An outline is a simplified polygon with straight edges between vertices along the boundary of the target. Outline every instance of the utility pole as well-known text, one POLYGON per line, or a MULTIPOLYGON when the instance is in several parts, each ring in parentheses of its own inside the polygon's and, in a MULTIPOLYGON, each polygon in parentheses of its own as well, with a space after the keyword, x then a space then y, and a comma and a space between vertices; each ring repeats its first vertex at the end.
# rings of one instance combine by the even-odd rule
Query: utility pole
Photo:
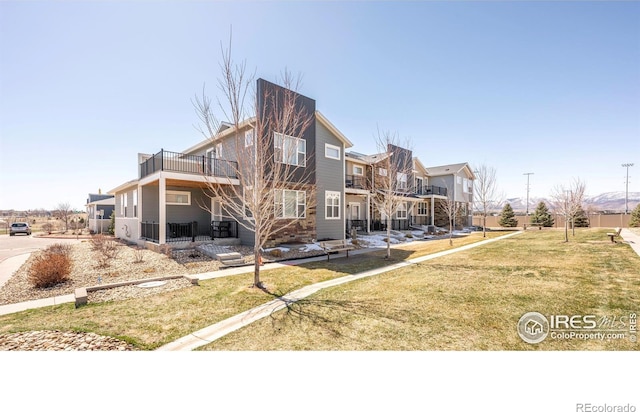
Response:
POLYGON ((626 163, 621 166, 626 168, 626 182, 625 180, 626 185, 625 204, 625 214, 628 214, 628 194, 629 174, 629 167, 631 167, 635 165, 632 163, 626 163))
POLYGON ((529 173, 524 173, 522 174, 527 176, 527 187, 526 206, 526 216, 530 215, 529 214, 529 191, 530 187, 529 182, 530 175, 535 174, 531 172, 527 172, 529 173))

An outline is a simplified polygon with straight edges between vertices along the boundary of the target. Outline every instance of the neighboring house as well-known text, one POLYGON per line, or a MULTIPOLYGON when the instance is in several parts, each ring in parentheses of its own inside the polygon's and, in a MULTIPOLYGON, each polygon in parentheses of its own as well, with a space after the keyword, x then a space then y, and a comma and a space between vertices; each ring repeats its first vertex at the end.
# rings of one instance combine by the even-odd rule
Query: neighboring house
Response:
POLYGON ((406 230, 413 229, 430 230, 430 226, 448 227, 448 221, 441 209, 440 204, 448 199, 448 195, 459 204, 459 214, 456 222, 458 226, 466 226, 471 224, 472 189, 474 176, 467 163, 426 168, 423 164, 410 150, 397 147, 389 147, 386 153, 367 155, 355 152, 346 152, 346 172, 345 179, 346 207, 348 219, 346 226, 347 233, 353 228, 366 232, 384 230, 390 223, 392 230, 406 230), (388 171, 382 166, 389 152, 401 159, 412 158, 412 173, 399 173, 397 177, 396 194, 403 199, 393 217, 388 217, 381 214, 372 202, 372 195, 380 186, 379 181, 387 176, 388 171))
MULTIPOLYGON (((468 163, 453 164, 426 168, 431 183, 446 188, 447 194, 445 195, 458 204, 458 212, 456 216, 455 223, 457 227, 469 226, 472 225, 473 195, 473 184, 475 177, 473 172, 468 163)), ((435 225, 444 227, 448 227, 448 219, 445 213, 435 208, 435 225)))
MULTIPOLYGON (((115 195, 115 235, 121 239, 141 243, 146 241, 161 245, 170 242, 191 240, 227 242, 236 239, 243 244, 253 245, 253 233, 238 224, 232 216, 225 216, 220 201, 207 195, 207 184, 226 185, 240 185, 239 180, 233 174, 237 167, 234 143, 238 132, 245 135, 245 146, 254 143, 251 118, 239 125, 239 131, 227 124, 222 124, 214 140, 207 139, 181 152, 173 152, 162 150, 155 154, 138 154, 139 174, 138 179, 130 181, 112 189, 109 193, 115 195)), ((297 207, 293 209, 292 216, 289 208, 280 208, 285 215, 277 218, 299 220, 295 224, 283 230, 269 240, 272 245, 290 242, 310 242, 315 240, 344 238, 345 218, 342 207, 345 196, 344 180, 345 170, 345 149, 353 145, 328 119, 315 109, 315 100, 299 95, 300 100, 313 119, 312 126, 305 131, 303 136, 291 137, 287 136, 284 144, 296 144, 299 148, 296 162, 308 172, 308 176, 317 188, 316 210, 307 211, 304 193, 297 193, 297 207)), ((264 88, 279 89, 277 85, 258 78, 257 85, 258 98, 264 88)), ((270 150, 276 152, 275 148, 264 148, 270 150)))
POLYGON ((99 194, 89 194, 86 205, 85 206, 88 214, 87 223, 87 228, 93 233, 106 233, 110 224, 110 219, 111 215, 114 211, 115 205, 115 200, 114 195, 98 193, 99 194))

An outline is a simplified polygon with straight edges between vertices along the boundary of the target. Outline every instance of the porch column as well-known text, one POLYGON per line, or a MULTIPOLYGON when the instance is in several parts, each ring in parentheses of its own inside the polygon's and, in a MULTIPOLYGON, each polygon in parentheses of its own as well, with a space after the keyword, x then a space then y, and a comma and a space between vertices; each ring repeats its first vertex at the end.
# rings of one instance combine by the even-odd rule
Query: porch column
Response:
POLYGON ((370 210, 371 207, 370 202, 370 194, 367 194, 366 197, 366 211, 367 229, 367 233, 370 233, 370 225, 371 221, 370 210))
POLYGON ((158 201, 159 209, 159 244, 166 244, 166 224, 167 226, 166 217, 166 178, 161 175, 159 179, 159 203, 158 201))
POLYGON ((138 234, 137 242, 142 236, 142 204, 143 206, 142 197, 142 186, 138 185, 136 189, 137 191, 137 215, 136 213, 138 230, 137 232, 138 234))
POLYGON ((430 206, 431 206, 430 210, 431 216, 431 224, 434 225, 435 225, 435 198, 432 196, 430 200, 430 206))

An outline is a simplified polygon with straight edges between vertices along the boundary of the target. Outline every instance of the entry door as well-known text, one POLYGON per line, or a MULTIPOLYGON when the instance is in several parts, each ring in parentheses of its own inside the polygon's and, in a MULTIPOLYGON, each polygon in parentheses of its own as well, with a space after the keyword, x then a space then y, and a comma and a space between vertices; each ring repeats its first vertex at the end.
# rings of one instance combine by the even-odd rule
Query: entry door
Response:
POLYGON ((211 198, 211 220, 214 221, 221 221, 222 217, 221 204, 219 200, 215 198, 211 198))
POLYGON ((350 206, 350 214, 351 212, 350 220, 360 220, 360 204, 358 203, 352 203, 350 206))

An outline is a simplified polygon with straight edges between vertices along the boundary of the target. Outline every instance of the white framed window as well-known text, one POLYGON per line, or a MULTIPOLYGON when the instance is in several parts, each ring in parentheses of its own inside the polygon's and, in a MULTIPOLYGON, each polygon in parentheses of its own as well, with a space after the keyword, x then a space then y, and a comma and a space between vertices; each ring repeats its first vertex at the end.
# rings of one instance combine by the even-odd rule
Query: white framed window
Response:
POLYGON ((133 217, 137 217, 138 196, 138 190, 136 189, 132 191, 133 203, 133 217))
POLYGON ((465 178, 463 178, 463 192, 465 193, 469 193, 469 180, 465 178))
POLYGON ((255 138, 254 133, 254 129, 250 129, 250 130, 245 131, 244 138, 244 143, 245 147, 249 147, 253 145, 255 138))
POLYGON ((123 194, 118 194, 117 197, 117 201, 119 205, 118 216, 122 217, 126 216, 124 215, 125 209, 124 198, 123 194))
POLYGON ((407 189, 407 174, 405 173, 398 173, 397 176, 397 187, 398 189, 403 190, 407 189))
POLYGON ((342 159, 341 158, 341 152, 340 147, 326 143, 325 144, 325 157, 328 158, 338 160, 342 159))
POLYGON ((462 177, 460 176, 456 176, 457 183, 458 185, 462 184, 462 177))
POLYGON ((214 157, 219 159, 223 159, 222 150, 222 143, 217 143, 215 149, 215 155, 214 157))
POLYGON ((166 190, 166 205, 191 205, 191 193, 188 191, 184 191, 166 190))
POLYGON ((304 191, 288 190, 276 190, 275 197, 275 216, 278 218, 306 218, 306 194, 304 191))
POLYGON ((401 220, 407 219, 407 206, 406 202, 403 202, 398 205, 398 210, 397 208, 396 215, 397 219, 403 219, 401 220))
POLYGON ((379 168, 378 170, 378 174, 381 176, 385 176, 386 178, 387 174, 387 169, 383 168, 379 168))
POLYGON ((327 220, 336 219, 340 219, 340 192, 332 191, 325 191, 325 217, 327 220))
POLYGON ((428 215, 428 203, 426 202, 418 202, 417 207, 417 215, 423 216, 428 215))
POLYGON ((274 133, 274 155, 277 162, 296 166, 305 167, 306 165, 306 140, 278 133, 274 133))
POLYGON ((123 204, 122 202, 123 210, 123 215, 124 217, 128 217, 127 213, 128 205, 128 194, 126 191, 123 195, 123 204))
POLYGON ((360 175, 360 176, 364 174, 364 168, 361 166, 354 165, 353 168, 353 174, 356 175, 360 175))

